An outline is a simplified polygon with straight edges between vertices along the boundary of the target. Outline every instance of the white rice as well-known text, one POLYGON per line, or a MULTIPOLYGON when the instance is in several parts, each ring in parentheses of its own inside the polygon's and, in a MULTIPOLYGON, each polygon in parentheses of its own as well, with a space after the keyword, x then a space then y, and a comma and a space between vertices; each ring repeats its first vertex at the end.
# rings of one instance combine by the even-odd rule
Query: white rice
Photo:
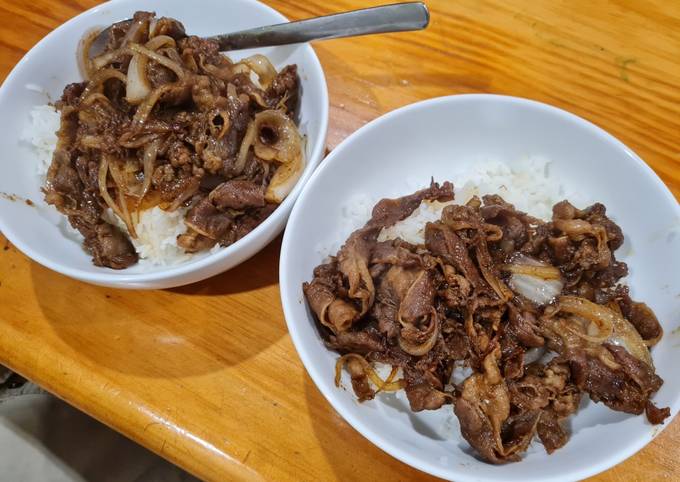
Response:
MULTIPOLYGON (((186 252, 177 245, 176 240, 178 236, 186 232, 186 226, 183 221, 187 208, 180 208, 173 212, 167 212, 156 206, 140 213, 139 220, 135 226, 137 238, 130 238, 133 245, 140 258, 140 264, 143 266, 147 264, 156 265, 175 265, 191 259, 194 255, 186 252)), ((126 224, 108 208, 104 214, 104 219, 117 226, 126 233, 128 233, 126 224)))
MULTIPOLYGON (((399 238, 415 244, 424 243, 424 229, 427 222, 438 220, 444 207, 452 203, 465 204, 473 195, 497 194, 520 210, 540 219, 550 219, 552 215, 552 206, 565 198, 581 204, 583 200, 577 193, 567 192, 563 185, 552 175, 549 160, 538 157, 529 157, 510 164, 495 160, 491 160, 475 163, 473 168, 454 173, 447 179, 438 179, 438 181, 451 180, 455 187, 455 200, 445 203, 424 201, 412 215, 393 226, 383 229, 378 237, 380 241, 399 238)), ((372 208, 380 198, 361 194, 349 200, 341 209, 341 219, 338 236, 334 240, 318 245, 316 251, 323 257, 335 254, 351 232, 360 227, 370 218, 372 208)), ((416 183, 412 180, 405 180, 403 195, 425 187, 416 183)))
POLYGON ((454 203, 464 204, 475 195, 480 197, 489 194, 497 194, 520 210, 538 218, 545 219, 551 218, 553 205, 563 199, 564 189, 559 183, 550 182, 550 163, 544 158, 528 158, 511 166, 503 162, 491 161, 481 163, 464 175, 458 175, 452 180, 455 186, 463 186, 455 189, 455 200, 447 203, 425 201, 410 217, 390 227, 383 229, 379 237, 381 241, 399 237, 411 243, 423 243, 425 223, 440 219, 442 210, 446 205, 454 203))
MULTIPOLYGON (((176 245, 176 237, 187 230, 183 220, 186 210, 180 209, 174 212, 166 212, 157 207, 140 212, 139 221, 135 226, 138 235, 137 239, 131 240, 140 258, 139 266, 143 269, 150 266, 167 265, 174 265, 188 260, 196 255, 186 253, 176 245)), ((56 133, 59 128, 60 116, 51 105, 40 105, 33 108, 29 114, 29 119, 20 139, 29 144, 36 155, 38 161, 36 171, 38 182, 42 185, 52 160, 52 155, 56 147, 57 141, 56 133)), ((109 210, 105 214, 106 219, 127 232, 125 224, 109 210)), ((78 238, 79 243, 82 239, 80 234, 69 226, 68 233, 78 238)), ((216 246, 211 252, 217 251, 220 246, 216 246)))
POLYGON ((37 175, 44 179, 48 171, 57 142, 57 132, 59 128, 60 116, 53 106, 47 105, 40 105, 34 107, 29 114, 29 122, 22 133, 21 140, 29 144, 33 149, 38 160, 36 167, 36 171, 37 175))

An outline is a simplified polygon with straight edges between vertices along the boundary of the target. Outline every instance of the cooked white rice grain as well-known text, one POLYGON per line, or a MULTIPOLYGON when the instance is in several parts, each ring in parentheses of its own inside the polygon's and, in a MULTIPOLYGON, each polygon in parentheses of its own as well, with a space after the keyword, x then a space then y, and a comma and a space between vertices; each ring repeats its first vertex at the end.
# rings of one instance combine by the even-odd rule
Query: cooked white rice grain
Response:
MULTIPOLYGON (((464 204, 474 195, 498 194, 518 209, 540 219, 550 219, 552 215, 552 205, 566 198, 578 204, 584 204, 584 199, 578 193, 568 192, 557 178, 552 175, 550 161, 541 157, 528 157, 511 164, 494 160, 486 160, 462 171, 454 171, 445 179, 437 179, 441 182, 448 180, 453 181, 455 188, 455 201, 446 203, 425 201, 406 219, 382 230, 378 239, 381 241, 398 238, 415 244, 424 242, 424 228, 426 223, 440 219, 443 208, 452 202, 464 204)), ((362 226, 370 217, 371 209, 380 198, 360 195, 352 198, 342 207, 339 232, 335 241, 318 245, 316 251, 323 257, 335 254, 352 231, 362 226)), ((426 187, 417 183, 415 179, 407 179, 404 184, 404 194, 426 187)))
MULTIPOLYGON (((137 238, 131 238, 132 243, 140 258, 140 264, 163 265, 175 265, 191 259, 194 254, 184 252, 183 248, 177 247, 176 238, 187 231, 183 220, 188 208, 180 208, 173 212, 167 212, 156 206, 140 213, 138 222, 135 226, 137 238)), ((117 226, 126 233, 128 232, 124 222, 109 209, 107 209, 104 216, 105 220, 117 226)))
POLYGON ((56 148, 57 142, 57 133, 60 123, 60 116, 53 106, 47 105, 39 105, 34 107, 29 114, 29 121, 23 131, 20 139, 30 145, 36 154, 37 159, 36 170, 37 175, 44 179, 51 163, 53 153, 56 148))

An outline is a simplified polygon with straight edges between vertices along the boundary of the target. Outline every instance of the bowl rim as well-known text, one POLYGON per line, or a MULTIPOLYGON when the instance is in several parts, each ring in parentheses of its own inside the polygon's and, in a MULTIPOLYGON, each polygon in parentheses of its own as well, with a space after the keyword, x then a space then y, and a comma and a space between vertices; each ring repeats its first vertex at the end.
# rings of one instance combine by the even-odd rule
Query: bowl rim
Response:
MULTIPOLYGON (((330 104, 327 83, 324 70, 316 53, 310 43, 298 45, 310 57, 313 73, 306 77, 318 79, 321 95, 319 120, 320 124, 319 134, 306 161, 305 170, 291 192, 269 217, 241 239, 215 253, 209 253, 197 259, 158 268, 151 272, 127 273, 102 267, 100 271, 92 272, 66 265, 52 260, 23 243, 15 236, 11 226, 0 217, 0 232, 15 246, 27 256, 42 265, 58 273, 86 282, 123 288, 144 288, 144 285, 156 285, 200 271, 210 266, 224 262, 229 258, 247 249, 248 243, 254 242, 257 237, 265 234, 270 225, 274 224, 282 218, 284 223, 298 196, 323 158, 328 129, 330 104)), ((76 15, 52 30, 27 51, 12 69, 0 86, 0 106, 6 96, 11 95, 10 87, 18 73, 31 63, 36 51, 51 43, 60 33, 93 16, 101 10, 109 8, 113 5, 128 3, 132 4, 135 0, 110 0, 109 2, 97 5, 76 15)), ((257 0, 240 0, 268 11, 282 23, 290 21, 284 15, 273 8, 257 0)), ((242 260, 238 264, 261 250, 264 246, 242 260)), ((181 285, 182 281, 171 284, 172 286, 181 285)))
MULTIPOLYGON (((372 430, 350 412, 344 410, 336 401, 337 394, 328 383, 331 377, 312 362, 311 351, 302 342, 300 331, 309 327, 299 329, 294 320, 293 306, 298 305, 299 291, 290 281, 289 254, 295 247, 292 243, 290 234, 302 217, 303 205, 307 202, 311 188, 347 146, 357 138, 365 135, 396 117, 407 115, 412 112, 441 104, 482 103, 497 103, 534 109, 559 117, 587 129, 589 133, 609 143, 632 161, 632 165, 653 182, 667 201, 674 204, 676 213, 680 218, 680 206, 669 189, 651 168, 631 149, 618 139, 590 121, 558 107, 527 98, 495 94, 459 94, 432 98, 406 105, 382 115, 364 125, 345 139, 328 155, 306 183, 291 213, 281 246, 279 269, 279 283, 282 306, 287 327, 296 350, 306 370, 318 389, 337 413, 359 433, 386 453, 411 466, 429 474, 446 479, 455 478, 458 482, 486 481, 491 482, 501 480, 500 477, 476 475, 453 467, 443 470, 414 456, 372 430)), ((585 467, 572 469, 569 473, 555 473, 542 475, 540 480, 547 482, 579 480, 598 474, 618 464, 643 448, 671 423, 671 418, 656 430, 648 432, 632 441, 623 449, 595 464, 585 467)), ((671 406, 671 412, 674 416, 680 407, 680 393, 676 393, 671 406)))

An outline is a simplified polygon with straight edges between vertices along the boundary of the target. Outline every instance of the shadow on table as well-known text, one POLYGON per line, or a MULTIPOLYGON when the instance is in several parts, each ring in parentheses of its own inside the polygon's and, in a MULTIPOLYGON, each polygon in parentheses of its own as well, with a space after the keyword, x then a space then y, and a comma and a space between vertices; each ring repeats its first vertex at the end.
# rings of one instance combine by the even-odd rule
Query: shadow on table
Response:
POLYGON ((66 357, 73 359, 85 357, 98 365, 130 375, 158 378, 186 377, 216 372, 246 361, 267 349, 286 334, 277 286, 278 239, 257 255, 230 271, 203 282, 172 290, 130 291, 100 287, 75 281, 32 263, 31 274, 36 298, 45 317, 58 337, 65 343, 66 357))
POLYGON ((228 271, 203 281, 170 289, 168 291, 176 293, 191 295, 227 295, 252 291, 269 286, 277 284, 278 280, 279 255, 282 237, 278 237, 253 257, 228 271))
POLYGON ((357 465, 362 466, 367 469, 358 472, 373 472, 376 480, 384 478, 385 468, 390 467, 391 480, 408 481, 434 481, 441 480, 418 471, 395 459, 378 448, 356 431, 336 412, 319 391, 310 377, 305 372, 305 394, 310 417, 314 421, 313 427, 316 438, 324 454, 338 481, 355 480, 357 476, 357 465), (400 474, 396 479, 393 474, 400 474))

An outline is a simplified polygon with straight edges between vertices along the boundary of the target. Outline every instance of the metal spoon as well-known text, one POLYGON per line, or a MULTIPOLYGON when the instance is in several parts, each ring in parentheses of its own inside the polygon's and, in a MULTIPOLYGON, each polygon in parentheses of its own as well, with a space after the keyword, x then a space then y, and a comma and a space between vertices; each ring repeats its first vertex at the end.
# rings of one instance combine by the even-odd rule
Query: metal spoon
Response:
MULTIPOLYGON (((286 23, 255 28, 232 33, 207 37, 218 43, 221 51, 225 51, 268 46, 284 45, 319 40, 330 39, 381 33, 420 30, 426 28, 429 23, 429 11, 423 2, 407 2, 358 10, 286 23)), ((89 52, 89 57, 93 58, 102 53, 113 25, 100 32, 92 43, 89 52)), ((117 26, 125 26, 133 21, 129 19, 113 24, 117 26)))

